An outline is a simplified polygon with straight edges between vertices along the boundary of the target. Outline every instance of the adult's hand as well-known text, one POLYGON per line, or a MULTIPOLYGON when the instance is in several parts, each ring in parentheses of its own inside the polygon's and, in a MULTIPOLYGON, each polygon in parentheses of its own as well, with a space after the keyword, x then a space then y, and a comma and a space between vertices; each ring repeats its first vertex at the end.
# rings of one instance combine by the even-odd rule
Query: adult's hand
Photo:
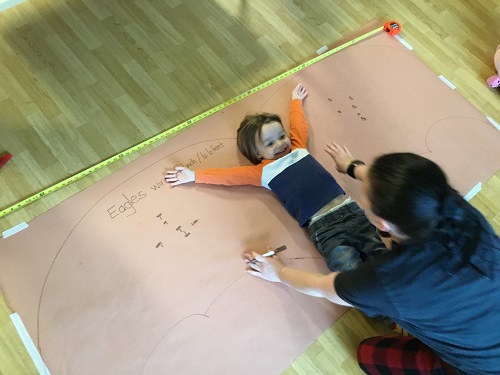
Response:
POLYGON ((276 255, 272 257, 264 257, 252 251, 252 254, 245 254, 245 261, 250 268, 246 271, 253 275, 272 282, 281 282, 293 288, 302 293, 317 297, 322 297, 327 299, 334 303, 345 306, 352 306, 344 301, 338 296, 334 286, 336 277, 340 272, 332 272, 326 275, 309 272, 296 269, 285 266, 281 259, 276 255))
POLYGON ((333 141, 326 145, 325 151, 331 156, 335 163, 337 171, 341 173, 347 173, 347 169, 352 161, 355 159, 349 150, 346 146, 341 146, 333 141))
POLYGON ((248 269, 247 272, 255 276, 259 277, 268 281, 276 282, 280 282, 279 274, 284 265, 281 259, 276 255, 269 257, 264 257, 256 252, 252 252, 252 254, 245 254, 245 261, 251 269, 248 269), (252 261, 256 260, 256 262, 252 261))

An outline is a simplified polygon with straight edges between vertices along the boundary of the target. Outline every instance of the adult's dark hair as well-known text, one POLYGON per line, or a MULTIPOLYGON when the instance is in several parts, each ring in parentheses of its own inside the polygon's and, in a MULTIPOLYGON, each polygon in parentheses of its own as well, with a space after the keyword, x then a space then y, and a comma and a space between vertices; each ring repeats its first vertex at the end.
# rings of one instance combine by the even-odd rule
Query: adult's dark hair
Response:
POLYGON ((265 113, 259 113, 261 114, 248 115, 243 119, 237 131, 237 145, 240 151, 249 161, 255 165, 259 164, 262 158, 258 155, 257 142, 257 138, 261 138, 262 127, 266 124, 276 122, 283 124, 279 116, 275 114, 265 113))
POLYGON ((444 173, 438 165, 428 159, 412 153, 394 153, 380 156, 374 162, 368 171, 368 195, 373 213, 397 226, 398 230, 408 237, 407 244, 431 244, 436 251, 442 251, 442 255, 446 260, 446 267, 450 273, 456 272, 467 264, 471 264, 477 271, 490 278, 494 278, 498 272, 500 248, 498 237, 482 215, 468 203, 450 186, 444 173))
POLYGON ((449 185, 445 174, 437 164, 421 156, 410 153, 393 153, 379 156, 370 167, 368 175, 369 186, 368 197, 370 201, 372 211, 378 216, 396 225, 399 231, 414 241, 424 240, 429 237, 437 227, 443 215, 443 209, 446 198, 458 195, 449 185))

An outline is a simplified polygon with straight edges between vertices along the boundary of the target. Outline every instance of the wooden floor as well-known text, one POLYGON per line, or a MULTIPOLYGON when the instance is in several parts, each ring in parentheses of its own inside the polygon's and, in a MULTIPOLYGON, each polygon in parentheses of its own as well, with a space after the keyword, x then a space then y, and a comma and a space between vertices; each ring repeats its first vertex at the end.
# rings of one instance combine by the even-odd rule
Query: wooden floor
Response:
MULTIPOLYGON (((403 24, 403 37, 414 47, 417 54, 437 74, 442 74, 456 85, 458 91, 485 114, 500 122, 500 93, 485 86, 485 79, 494 73, 493 54, 500 41, 500 2, 488 0, 401 0, 355 1, 317 0, 313 1, 285 0, 73 0, 69 1, 30 0, 0 13, 0 152, 9 151, 15 156, 0 172, 0 210, 5 208, 57 182, 250 89, 314 56, 317 49, 330 44, 376 18, 383 20, 396 19, 403 24)), ((352 310, 287 370, 286 374, 358 374, 353 355, 355 346, 360 339, 382 329, 366 322, 360 314, 352 310)), ((33 218, 151 149, 153 145, 0 219, 0 231, 33 218)), ((500 171, 486 185, 474 201, 500 232, 500 171)), ((0 374, 28 373, 34 370, 22 370, 26 361, 14 354, 18 347, 14 344, 0 346, 0 374)), ((0 313, 2 342, 7 342, 3 335, 10 329, 5 308, 0 313)))

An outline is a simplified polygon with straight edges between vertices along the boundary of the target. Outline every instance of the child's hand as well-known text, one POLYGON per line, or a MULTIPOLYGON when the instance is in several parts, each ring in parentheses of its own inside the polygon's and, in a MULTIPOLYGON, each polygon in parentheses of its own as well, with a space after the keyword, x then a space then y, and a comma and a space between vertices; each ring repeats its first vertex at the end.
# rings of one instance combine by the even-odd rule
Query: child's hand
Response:
POLYGON ((195 172, 194 172, 187 168, 181 167, 175 167, 175 170, 168 171, 164 178, 166 182, 170 183, 171 187, 182 184, 195 181, 195 172))
POLYGON ((296 99, 303 100, 308 94, 307 90, 300 84, 298 84, 292 92, 292 100, 296 99))
POLYGON ((351 162, 355 159, 347 147, 338 145, 336 142, 332 142, 327 144, 325 150, 332 158, 336 164, 336 168, 338 172, 342 173, 346 173, 349 166, 351 162))

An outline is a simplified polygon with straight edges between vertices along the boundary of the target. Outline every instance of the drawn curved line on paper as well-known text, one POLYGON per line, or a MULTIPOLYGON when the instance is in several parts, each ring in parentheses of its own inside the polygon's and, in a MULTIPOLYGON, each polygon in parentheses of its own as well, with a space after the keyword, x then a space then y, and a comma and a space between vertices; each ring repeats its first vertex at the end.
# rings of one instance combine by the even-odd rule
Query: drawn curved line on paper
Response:
POLYGON ((169 328, 165 333, 160 339, 152 350, 145 362, 139 374, 142 374, 150 358, 153 354, 156 349, 163 340, 165 336, 167 336, 170 331, 174 329, 174 328, 185 320, 189 319, 189 318, 197 316, 201 316, 206 318, 210 317, 204 314, 191 314, 181 319, 169 328))
POLYGON ((463 119, 472 120, 488 125, 490 125, 488 121, 486 120, 487 119, 483 120, 477 118, 469 117, 464 117, 454 116, 456 117, 451 117, 443 118, 433 123, 429 128, 425 136, 425 145, 428 150, 428 152, 421 153, 421 155, 434 152, 432 151, 428 143, 428 140, 430 133, 433 129, 435 127, 441 122, 449 120, 458 119, 463 119))
POLYGON ((191 317, 196 316, 202 316, 207 318, 211 318, 207 314, 210 309, 221 296, 236 283, 244 277, 249 275, 245 274, 235 280, 225 288, 222 291, 210 304, 206 310, 203 314, 192 314, 180 320, 170 327, 162 336, 158 341, 151 351, 146 360, 139 374, 142 374, 150 359, 158 347, 173 329, 183 321, 191 317))
MULTIPOLYGON (((160 345, 165 339, 172 330, 182 322, 187 319, 194 316, 202 316, 207 318, 211 317, 207 314, 212 307, 228 290, 245 277, 250 275, 246 273, 241 276, 235 280, 221 291, 217 297, 212 301, 204 313, 200 314, 192 314, 180 320, 171 326, 162 336, 158 341, 151 351, 146 360, 139 374, 143 374, 143 372, 152 356, 160 345)), ((281 259, 286 263, 287 260, 293 260, 316 259, 325 259, 320 256, 314 256, 310 257, 304 257, 284 258, 281 259)))
MULTIPOLYGON (((263 107, 281 90, 282 90, 285 85, 291 80, 293 76, 291 76, 279 82, 282 84, 267 98, 259 108, 258 112, 261 112, 263 107)), ((297 75, 298 76, 300 76, 303 72, 304 71, 300 71, 297 75)))
POLYGON ((234 281, 229 285, 225 288, 223 290, 212 302, 208 307, 205 312, 204 314, 206 315, 210 309, 221 296, 237 282, 243 278, 243 277, 248 276, 246 273, 234 281))
MULTIPOLYGON (((193 314, 186 317, 180 320, 169 328, 165 333, 158 341, 152 350, 145 362, 139 374, 142 374, 150 359, 153 355, 156 350, 161 343, 174 328, 183 321, 190 317, 195 316, 203 316, 207 318, 211 317, 207 314, 211 308, 223 294, 235 284, 249 274, 245 274, 235 280, 225 288, 222 291, 210 304, 203 314, 193 314)), ((318 259, 324 259, 320 256, 314 256, 312 257, 305 257, 285 258, 281 259, 284 261, 289 260, 318 259)))
POLYGON ((113 191, 141 173, 167 158, 168 158, 177 153, 186 149, 203 143, 224 140, 233 140, 236 138, 216 138, 202 141, 186 146, 165 156, 142 169, 111 189, 95 202, 81 218, 70 231, 61 245, 54 258, 48 270, 43 283, 38 304, 36 330, 37 328, 37 346, 40 351, 40 312, 46 285, 52 270, 58 258, 66 243, 76 229, 80 224, 94 208, 99 203, 113 191))

